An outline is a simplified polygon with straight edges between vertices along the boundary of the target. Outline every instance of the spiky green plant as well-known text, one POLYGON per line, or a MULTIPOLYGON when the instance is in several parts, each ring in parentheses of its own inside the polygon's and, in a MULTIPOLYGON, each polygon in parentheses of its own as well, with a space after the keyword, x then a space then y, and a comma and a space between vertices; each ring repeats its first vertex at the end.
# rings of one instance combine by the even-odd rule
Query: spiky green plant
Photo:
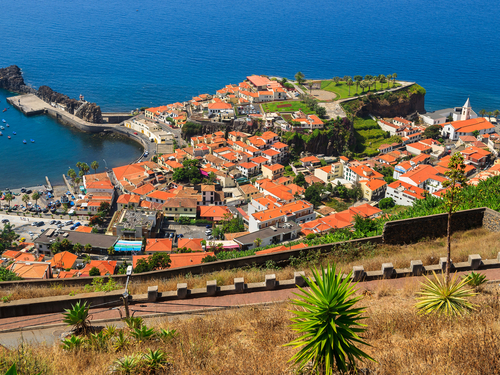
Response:
POLYGON ((131 336, 135 338, 138 341, 143 341, 148 340, 153 338, 155 334, 154 329, 155 328, 147 328, 147 326, 143 326, 140 328, 136 328, 131 332, 131 336))
POLYGON ((160 349, 153 351, 152 349, 148 349, 148 350, 144 355, 142 361, 145 366, 149 372, 154 372, 157 370, 164 368, 167 363, 167 357, 165 353, 160 349))
POLYGON ((128 327, 128 328, 133 329, 140 328, 143 326, 144 322, 142 318, 140 317, 128 317, 130 318, 125 318, 124 320, 128 327))
POLYGON ((108 335, 103 331, 101 331, 97 333, 91 333, 89 338, 88 341, 89 347, 93 350, 97 352, 107 352, 108 350, 109 342, 111 338, 112 337, 108 335))
POLYGON ((486 283, 487 279, 485 275, 484 274, 476 273, 472 271, 471 273, 467 274, 464 278, 467 284, 471 287, 473 287, 476 292, 478 292, 482 290, 484 284, 486 283))
POLYGON ((114 346, 115 351, 118 352, 122 350, 124 350, 128 347, 130 343, 124 331, 120 330, 119 332, 118 330, 118 334, 115 339, 114 346))
POLYGON ((73 327, 73 331, 77 333, 87 334, 91 326, 89 320, 89 313, 90 305, 87 305, 86 301, 82 304, 80 300, 74 305, 72 305, 71 309, 65 309, 64 317, 63 322, 73 327))
POLYGON ((434 280, 424 276, 426 281, 422 283, 422 287, 421 291, 417 292, 418 297, 415 306, 420 314, 425 314, 436 313, 451 316, 462 315, 471 310, 475 310, 475 306, 466 299, 476 295, 469 287, 465 278, 459 279, 456 273, 448 283, 446 276, 442 274, 439 276, 433 271, 434 280))
POLYGON ((80 337, 73 335, 69 338, 65 338, 67 339, 62 340, 62 344, 61 346, 63 350, 70 351, 77 350, 81 348, 83 344, 84 340, 80 337))
POLYGON ((128 375, 132 374, 136 369, 138 366, 140 362, 140 360, 139 356, 135 355, 130 355, 132 356, 126 356, 122 358, 115 361, 114 364, 114 368, 113 372, 116 372, 128 375))
POLYGON ((304 289, 299 287, 301 294, 295 293, 299 298, 292 301, 293 305, 297 306, 298 310, 291 311, 295 316, 292 320, 292 329, 302 335, 286 345, 301 349, 289 360, 299 365, 302 370, 311 360, 315 369, 326 375, 331 375, 336 370, 344 372, 356 369, 356 360, 368 359, 374 361, 369 355, 358 348, 359 345, 368 345, 360 336, 366 329, 366 325, 362 324, 364 308, 355 308, 354 306, 362 297, 354 297, 355 285, 351 283, 352 272, 343 280, 341 272, 337 273, 335 265, 328 265, 327 269, 319 272, 316 268, 312 269, 312 277, 306 280, 309 290, 304 289))
POLYGON ((167 329, 159 329, 161 330, 157 333, 157 337, 161 339, 162 341, 167 342, 174 338, 177 334, 176 330, 174 329, 171 330, 167 329))

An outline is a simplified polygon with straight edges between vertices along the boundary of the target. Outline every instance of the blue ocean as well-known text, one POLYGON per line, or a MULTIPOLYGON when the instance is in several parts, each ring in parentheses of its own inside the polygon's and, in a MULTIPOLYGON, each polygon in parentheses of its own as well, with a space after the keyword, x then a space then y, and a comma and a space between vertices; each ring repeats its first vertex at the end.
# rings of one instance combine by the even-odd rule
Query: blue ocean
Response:
MULTIPOLYGON (((302 70, 306 78, 330 78, 334 76, 397 73, 399 79, 417 82, 427 89, 426 110, 463 105, 468 96, 475 111, 500 109, 499 54, 500 36, 497 18, 500 3, 483 0, 472 1, 460 0, 370 0, 334 1, 318 0, 310 3, 294 0, 217 1, 213 0, 170 1, 92 0, 77 2, 58 0, 17 0, 2 3, 2 20, 0 24, 0 67, 16 64, 23 69, 25 81, 35 87, 45 85, 73 97, 83 94, 87 100, 95 102, 105 111, 128 110, 143 106, 154 106, 187 99, 205 92, 211 93, 229 83, 238 83, 250 74, 266 74, 289 77, 302 70)), ((79 144, 94 143, 82 134, 65 135, 69 130, 49 119, 18 119, 29 130, 27 138, 37 126, 50 133, 49 146, 34 152, 25 147, 9 146, 0 138, 0 185, 15 185, 22 174, 24 180, 52 174, 56 176, 66 171, 68 162, 103 158, 101 154, 92 157, 94 152, 103 152, 108 146, 105 140, 100 151, 90 148, 78 156, 73 155, 79 144), (27 161, 22 155, 28 156, 32 170, 27 169, 27 161), (56 151, 56 156, 48 162, 47 156, 56 151)), ((113 154, 118 158, 108 161, 111 165, 133 159, 139 151, 114 140, 113 154)))

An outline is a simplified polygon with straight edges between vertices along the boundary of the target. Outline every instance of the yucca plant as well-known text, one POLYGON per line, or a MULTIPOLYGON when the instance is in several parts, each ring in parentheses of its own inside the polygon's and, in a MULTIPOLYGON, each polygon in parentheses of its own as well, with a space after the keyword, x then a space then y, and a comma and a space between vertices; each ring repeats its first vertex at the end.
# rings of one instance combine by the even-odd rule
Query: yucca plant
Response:
POLYGON ((167 342, 174 338, 177 334, 176 330, 174 329, 171 330, 167 329, 159 329, 161 330, 157 333, 157 337, 161 339, 162 341, 167 342))
POLYGON ((485 275, 484 274, 476 273, 472 271, 471 273, 467 274, 464 278, 466 282, 469 286, 474 288, 475 292, 480 292, 483 288, 483 284, 485 284, 487 280, 485 275))
POLYGON ((135 371, 138 366, 140 362, 140 360, 139 356, 135 355, 130 355, 132 356, 126 356, 122 358, 115 361, 114 364, 114 368, 113 372, 118 373, 129 375, 133 373, 135 371))
POLYGON ((289 360, 299 365, 302 370, 312 360, 313 370, 319 370, 321 374, 330 375, 335 371, 344 372, 356 370, 356 360, 368 359, 374 361, 368 354, 359 349, 358 345, 368 345, 360 336, 366 329, 366 325, 362 324, 364 308, 355 308, 354 306, 362 297, 354 297, 355 285, 351 283, 352 271, 344 280, 341 273, 336 273, 336 267, 328 265, 327 269, 319 272, 316 268, 312 269, 312 277, 305 280, 310 290, 299 288, 301 294, 295 293, 299 298, 291 302, 300 309, 291 311, 295 316, 292 320, 292 329, 302 335, 286 345, 301 349, 289 360))
POLYGON ((89 320, 89 313, 90 305, 87 305, 87 302, 82 303, 79 301, 74 305, 72 305, 71 309, 65 309, 64 317, 63 322, 73 327, 73 331, 78 334, 87 334, 91 326, 89 320))
POLYGON ((145 353, 142 360, 143 363, 147 369, 148 372, 153 372, 153 373, 157 370, 164 368, 167 363, 167 359, 166 355, 163 351, 159 349, 154 351, 152 349, 148 349, 148 352, 145 353))
POLYGON ((422 288, 420 292, 417 292, 417 299, 418 301, 415 306, 420 314, 425 314, 436 313, 451 316, 462 315, 476 307, 466 299, 476 295, 469 287, 465 278, 459 279, 456 273, 452 279, 448 281, 445 275, 441 274, 439 277, 434 271, 434 281, 424 276, 426 281, 422 283, 422 288))
POLYGON ((65 338, 67 339, 62 340, 62 344, 61 346, 63 350, 70 351, 77 350, 81 348, 84 342, 84 340, 80 337, 73 335, 69 338, 65 338))
POLYGON ((140 327, 142 328, 135 328, 131 333, 131 334, 135 339, 139 341, 143 341, 148 340, 153 338, 155 334, 154 329, 155 328, 148 328, 145 326, 140 327))

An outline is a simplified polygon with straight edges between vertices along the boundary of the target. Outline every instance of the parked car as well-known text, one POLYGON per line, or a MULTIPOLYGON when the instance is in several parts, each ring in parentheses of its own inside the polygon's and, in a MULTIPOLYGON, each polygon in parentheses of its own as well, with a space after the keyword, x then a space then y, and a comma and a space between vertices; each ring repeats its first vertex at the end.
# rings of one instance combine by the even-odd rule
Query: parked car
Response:
POLYGON ((52 225, 56 223, 56 220, 51 220, 49 224, 52 225))
POLYGON ((72 225, 73 223, 73 221, 71 220, 69 220, 65 222, 65 225, 72 225))
POLYGON ((169 238, 173 239, 172 238, 174 237, 174 233, 172 231, 169 236, 169 238))
POLYGON ((4 219, 3 218, 2 223, 8 223, 9 221, 9 219, 4 219))

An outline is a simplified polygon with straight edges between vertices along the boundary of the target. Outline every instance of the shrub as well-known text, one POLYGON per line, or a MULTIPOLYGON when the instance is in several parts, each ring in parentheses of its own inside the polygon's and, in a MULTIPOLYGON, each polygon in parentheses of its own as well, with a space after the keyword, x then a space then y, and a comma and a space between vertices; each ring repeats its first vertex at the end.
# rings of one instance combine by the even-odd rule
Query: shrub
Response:
POLYGON ((73 331, 78 333, 87 334, 91 326, 89 320, 88 321, 90 305, 87 305, 87 302, 82 303, 79 301, 69 309, 65 309, 64 317, 63 322, 68 325, 73 326, 73 331))

